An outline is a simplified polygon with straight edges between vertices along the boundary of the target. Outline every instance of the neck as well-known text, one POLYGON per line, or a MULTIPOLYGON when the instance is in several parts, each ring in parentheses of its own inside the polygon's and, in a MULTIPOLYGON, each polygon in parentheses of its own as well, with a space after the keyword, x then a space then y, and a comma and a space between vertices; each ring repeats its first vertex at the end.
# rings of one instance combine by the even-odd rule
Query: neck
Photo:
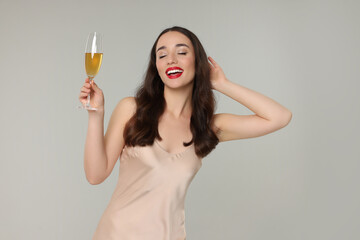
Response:
POLYGON ((164 96, 166 104, 165 111, 168 114, 177 119, 183 118, 187 119, 191 117, 192 109, 192 96, 193 86, 191 83, 191 85, 185 88, 179 89, 172 89, 165 86, 164 87, 164 96))

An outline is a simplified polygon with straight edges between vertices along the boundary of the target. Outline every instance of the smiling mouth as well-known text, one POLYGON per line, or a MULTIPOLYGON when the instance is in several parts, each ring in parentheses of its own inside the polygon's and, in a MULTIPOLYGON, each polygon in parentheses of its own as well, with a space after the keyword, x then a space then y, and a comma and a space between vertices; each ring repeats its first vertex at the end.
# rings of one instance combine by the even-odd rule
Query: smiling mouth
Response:
POLYGON ((178 73, 173 73, 167 74, 168 78, 173 79, 177 78, 181 76, 183 72, 176 72, 178 73))
POLYGON ((172 79, 180 77, 184 71, 184 70, 178 67, 170 67, 172 68, 168 68, 166 71, 166 76, 167 74, 168 78, 172 79))
POLYGON ((181 73, 184 71, 180 69, 172 69, 174 70, 170 70, 165 73, 169 76, 172 75, 176 75, 181 73))

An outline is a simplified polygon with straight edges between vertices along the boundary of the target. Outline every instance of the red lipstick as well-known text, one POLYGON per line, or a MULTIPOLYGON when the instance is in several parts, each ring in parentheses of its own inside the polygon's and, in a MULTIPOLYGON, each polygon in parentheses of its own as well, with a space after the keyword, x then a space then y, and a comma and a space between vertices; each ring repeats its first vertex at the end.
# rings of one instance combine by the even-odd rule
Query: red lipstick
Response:
POLYGON ((166 70, 166 76, 167 74, 168 78, 173 79, 177 78, 181 76, 183 72, 183 69, 182 69, 178 67, 171 67, 167 69, 166 70), (170 70, 170 75, 169 73, 170 70))

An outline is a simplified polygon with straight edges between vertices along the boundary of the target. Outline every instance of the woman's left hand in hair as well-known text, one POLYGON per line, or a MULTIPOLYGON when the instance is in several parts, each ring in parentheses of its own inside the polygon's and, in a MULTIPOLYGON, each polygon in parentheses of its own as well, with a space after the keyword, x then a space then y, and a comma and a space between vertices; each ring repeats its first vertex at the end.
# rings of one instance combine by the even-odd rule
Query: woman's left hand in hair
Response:
POLYGON ((210 68, 210 79, 212 87, 212 89, 218 90, 219 87, 229 81, 226 77, 221 67, 215 62, 213 58, 209 57, 208 57, 210 68))

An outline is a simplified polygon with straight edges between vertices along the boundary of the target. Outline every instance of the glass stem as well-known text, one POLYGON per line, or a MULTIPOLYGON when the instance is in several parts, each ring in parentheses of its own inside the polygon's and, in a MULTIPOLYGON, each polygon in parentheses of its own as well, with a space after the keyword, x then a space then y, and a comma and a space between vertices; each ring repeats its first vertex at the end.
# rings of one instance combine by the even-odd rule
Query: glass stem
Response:
MULTIPOLYGON (((90 107, 90 98, 91 90, 90 92, 87 97, 87 107, 90 107)), ((91 86, 93 79, 93 77, 89 77, 89 82, 91 86)), ((91 87, 89 88, 91 89, 91 87)))

